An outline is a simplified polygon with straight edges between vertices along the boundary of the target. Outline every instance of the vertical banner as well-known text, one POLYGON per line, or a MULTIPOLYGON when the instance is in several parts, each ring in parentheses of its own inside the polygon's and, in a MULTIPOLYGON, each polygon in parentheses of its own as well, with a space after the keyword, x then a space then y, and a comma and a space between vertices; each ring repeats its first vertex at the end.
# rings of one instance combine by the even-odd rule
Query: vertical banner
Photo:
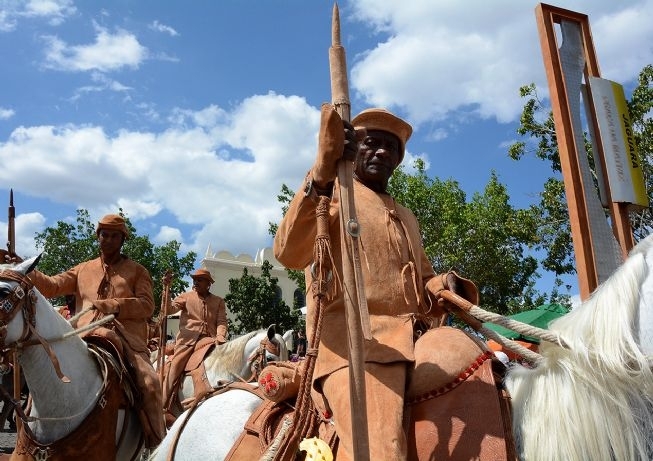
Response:
POLYGON ((604 157, 612 201, 626 203, 635 207, 645 208, 649 206, 644 180, 642 166, 640 162, 630 120, 623 87, 619 84, 606 79, 590 76, 589 81, 590 90, 594 104, 604 153, 604 157))

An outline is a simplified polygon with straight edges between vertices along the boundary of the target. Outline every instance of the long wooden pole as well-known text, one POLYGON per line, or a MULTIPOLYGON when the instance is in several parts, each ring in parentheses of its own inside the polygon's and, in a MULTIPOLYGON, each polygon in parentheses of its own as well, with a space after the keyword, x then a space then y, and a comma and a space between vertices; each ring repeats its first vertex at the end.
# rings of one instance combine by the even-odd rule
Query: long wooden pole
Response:
MULTIPOLYGON (((13 196, 13 189, 10 189, 10 194, 8 210, 8 221, 7 248, 9 257, 12 258, 16 256, 15 247, 15 210, 13 196)), ((20 364, 18 360, 18 354, 16 350, 13 355, 13 376, 14 396, 14 400, 20 404, 21 398, 21 382, 20 377, 21 375, 20 364)), ((16 427, 19 432, 22 425, 22 422, 17 411, 15 411, 16 427)))
MULTIPOLYGON (((354 461, 369 461, 369 440, 367 420, 364 357, 364 338, 371 339, 371 335, 359 253, 359 230, 355 212, 353 189, 353 159, 341 158, 338 163, 338 178, 340 201, 341 246, 343 270, 343 293, 348 330, 350 399, 354 461)), ((345 51, 340 42, 340 26, 338 5, 334 4, 332 19, 332 45, 329 51, 329 57, 332 95, 332 102, 342 119, 348 122, 351 117, 345 51)))
POLYGON ((13 189, 10 189, 10 195, 8 211, 8 225, 7 232, 8 230, 7 247, 10 258, 16 257, 15 248, 15 209, 13 199, 13 189))
POLYGON ((172 273, 169 269, 164 276, 163 281, 162 299, 161 303, 159 328, 160 326, 159 343, 159 350, 157 358, 157 368, 162 388, 164 387, 165 370, 164 372, 165 364, 165 355, 167 332, 167 319, 170 297, 170 289, 172 273))

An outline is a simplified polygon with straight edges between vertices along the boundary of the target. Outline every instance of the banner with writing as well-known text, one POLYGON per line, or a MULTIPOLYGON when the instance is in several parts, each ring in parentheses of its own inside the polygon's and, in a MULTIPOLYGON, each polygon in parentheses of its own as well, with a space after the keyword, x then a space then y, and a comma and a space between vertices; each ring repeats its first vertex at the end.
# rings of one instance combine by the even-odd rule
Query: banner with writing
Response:
POLYGON ((620 84, 605 79, 589 76, 589 85, 596 113, 604 153, 608 179, 612 201, 628 203, 636 207, 648 207, 649 203, 644 182, 643 172, 634 137, 623 88, 620 84))

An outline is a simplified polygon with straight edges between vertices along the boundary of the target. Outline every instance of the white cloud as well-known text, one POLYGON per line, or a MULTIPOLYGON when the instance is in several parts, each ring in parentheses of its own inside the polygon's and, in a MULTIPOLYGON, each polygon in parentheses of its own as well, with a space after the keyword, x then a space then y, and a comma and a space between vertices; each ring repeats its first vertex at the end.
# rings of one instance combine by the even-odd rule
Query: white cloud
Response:
POLYGON ((0 107, 0 120, 6 120, 14 116, 16 112, 12 109, 4 108, 5 107, 0 107))
POLYGON ((184 244, 183 234, 179 229, 163 225, 160 229, 157 235, 152 238, 152 241, 156 244, 160 245, 165 244, 174 240, 180 243, 184 244))
POLYGON ((25 8, 22 15, 30 17, 40 17, 45 18, 53 25, 60 25, 65 19, 65 18, 75 13, 76 9, 72 0, 31 0, 25 3, 25 8))
POLYGON ((118 70, 125 67, 137 68, 147 56, 147 48, 141 45, 135 35, 120 29, 113 34, 100 26, 96 26, 97 33, 94 44, 86 45, 70 45, 55 36, 43 36, 46 43, 45 58, 44 65, 48 68, 63 71, 86 71, 97 70, 103 72, 118 70))
MULTIPOLYGON (((213 106, 194 112, 182 110, 185 126, 180 125, 159 133, 123 130, 111 136, 98 126, 20 127, 14 130, 7 142, 0 144, 0 161, 9 165, 0 172, 0 182, 5 183, 11 178, 13 187, 28 195, 46 197, 55 202, 72 204, 88 210, 95 217, 123 208, 135 223, 144 219, 154 219, 163 210, 175 217, 179 225, 190 226, 196 231, 185 242, 185 248, 203 254, 209 244, 216 248, 227 248, 236 252, 251 252, 270 244, 271 238, 267 233, 268 222, 280 220, 280 205, 276 200, 281 183, 295 189, 314 160, 319 112, 302 98, 270 94, 250 97, 229 111, 213 106)), ((177 229, 162 228, 149 233, 161 238, 174 234, 179 241, 183 240, 177 229)))
POLYGON ((17 22, 7 10, 1 9, 0 12, 0 32, 10 32, 16 29, 17 22))
POLYGON ((156 20, 151 24, 150 24, 149 28, 156 31, 166 33, 170 35, 171 36, 178 36, 179 34, 175 29, 169 26, 165 25, 161 23, 157 20, 156 20))
POLYGON ((96 93, 106 91, 120 92, 124 93, 134 89, 123 84, 116 80, 107 77, 107 75, 97 71, 91 73, 91 80, 97 84, 93 85, 87 85, 75 89, 73 95, 70 99, 70 101, 75 101, 90 93, 96 93))
POLYGON ((0 32, 10 32, 16 29, 19 20, 24 18, 33 19, 44 19, 50 24, 55 26, 63 23, 66 19, 77 12, 72 0, 44 0, 12 1, 2 0, 0 3, 0 32))
MULTIPOLYGON (((483 119, 493 118, 500 122, 515 121, 524 105, 516 90, 522 85, 534 83, 546 94, 547 88, 534 11, 537 2, 501 0, 490 2, 475 0, 465 2, 464 9, 456 2, 361 0, 351 3, 356 20, 369 25, 379 34, 377 46, 354 58, 351 70, 351 83, 356 93, 370 105, 400 108, 416 126, 428 121, 443 121, 460 113, 483 119)), ((653 47, 645 45, 653 42, 653 0, 630 1, 627 8, 610 0, 572 0, 564 8, 591 14, 591 25, 599 60, 612 64, 604 67, 604 77, 620 80, 630 79, 645 65, 653 61, 653 47)))

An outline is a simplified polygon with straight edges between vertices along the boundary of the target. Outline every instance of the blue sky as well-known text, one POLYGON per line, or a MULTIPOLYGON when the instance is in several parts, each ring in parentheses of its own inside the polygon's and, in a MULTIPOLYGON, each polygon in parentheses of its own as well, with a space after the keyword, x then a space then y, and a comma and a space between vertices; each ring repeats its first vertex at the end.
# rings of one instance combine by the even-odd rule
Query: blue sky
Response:
MULTIPOLYGON (((61 220, 74 220, 76 208, 88 209, 93 219, 122 207, 137 228, 158 244, 176 238, 184 250, 198 252, 198 264, 208 248, 252 255, 272 243, 267 231, 269 221, 278 222, 282 213, 276 198, 283 183, 296 189, 314 160, 320 103, 330 100, 328 65, 332 2, 299 0, 234 1, 113 0, 109 2, 61 0, 0 1, 0 162, 0 204, 13 187, 17 211, 17 251, 24 256, 35 255, 34 234, 61 220)), ((544 98, 548 94, 534 11, 537 2, 528 0, 469 0, 464 2, 409 0, 359 0, 339 2, 343 44, 347 50, 353 114, 372 106, 386 107, 410 121, 416 130, 408 144, 406 163, 419 156, 427 162, 429 176, 456 179, 469 196, 483 190, 493 169, 508 188, 513 206, 524 207, 534 202, 549 172, 546 165, 530 158, 515 162, 507 157, 507 146, 517 139, 516 129, 523 102, 517 93, 520 86, 534 82, 544 98)), ((653 59, 653 1, 569 0, 556 5, 588 15, 602 75, 632 89, 638 72, 653 59)), ((0 235, 6 235, 6 215, 0 215, 0 235)))

